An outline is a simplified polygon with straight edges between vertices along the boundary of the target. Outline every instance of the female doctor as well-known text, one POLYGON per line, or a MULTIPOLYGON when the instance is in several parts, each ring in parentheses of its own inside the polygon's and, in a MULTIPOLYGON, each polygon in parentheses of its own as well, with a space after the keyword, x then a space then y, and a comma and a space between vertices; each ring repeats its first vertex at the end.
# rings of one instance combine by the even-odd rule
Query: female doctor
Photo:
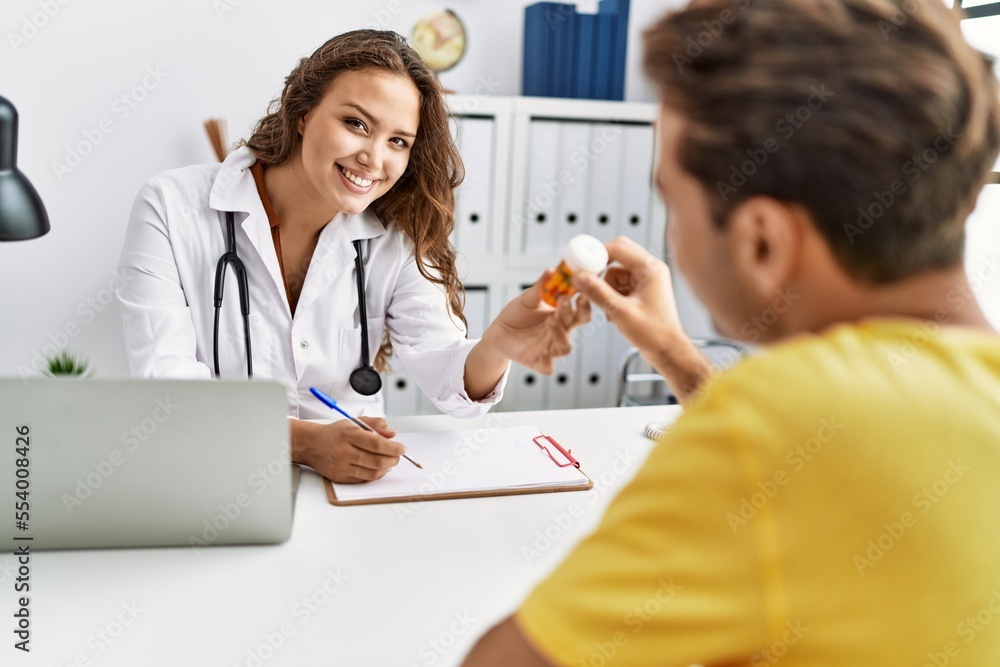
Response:
POLYGON ((281 380, 287 386, 293 460, 310 466, 335 482, 361 482, 381 478, 405 450, 382 418, 361 417, 379 433, 369 433, 344 419, 324 426, 301 420, 330 417, 332 413, 308 392, 311 385, 321 388, 354 414, 383 412, 375 369, 383 370, 390 350, 408 368, 425 394, 444 412, 459 417, 479 416, 500 400, 511 360, 550 374, 553 358, 570 352, 569 331, 589 319, 589 303, 564 300, 554 309, 540 301, 539 283, 509 303, 478 341, 466 339, 460 284, 449 239, 454 223, 454 189, 462 179, 462 164, 448 129, 449 117, 437 79, 397 33, 366 30, 337 35, 301 62, 286 78, 284 90, 248 139, 219 165, 192 166, 158 174, 141 190, 133 207, 120 264, 122 284, 118 291, 131 372, 142 377, 229 378, 257 377, 281 380))

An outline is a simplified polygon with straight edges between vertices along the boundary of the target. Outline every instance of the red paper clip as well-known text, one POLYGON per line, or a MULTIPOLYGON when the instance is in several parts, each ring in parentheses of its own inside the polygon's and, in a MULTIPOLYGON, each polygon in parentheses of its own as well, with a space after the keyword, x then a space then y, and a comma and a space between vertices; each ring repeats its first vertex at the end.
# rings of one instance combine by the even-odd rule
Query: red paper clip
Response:
POLYGON ((562 467, 574 466, 579 469, 581 464, 572 456, 571 450, 564 449, 560 444, 551 437, 547 435, 541 435, 533 438, 533 440, 538 447, 544 451, 557 466, 562 467), (539 442, 540 439, 548 440, 558 451, 561 454, 566 458, 567 462, 561 462, 554 457, 551 452, 546 446, 539 442))

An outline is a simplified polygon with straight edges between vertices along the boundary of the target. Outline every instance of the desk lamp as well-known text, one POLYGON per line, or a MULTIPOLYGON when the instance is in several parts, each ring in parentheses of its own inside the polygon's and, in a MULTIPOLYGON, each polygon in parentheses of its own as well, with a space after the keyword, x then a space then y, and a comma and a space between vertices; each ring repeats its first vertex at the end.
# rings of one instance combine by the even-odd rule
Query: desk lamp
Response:
POLYGON ((46 234, 50 228, 48 217, 40 197, 28 180, 16 167, 18 117, 15 107, 5 98, 0 95, 0 242, 32 239, 46 234))

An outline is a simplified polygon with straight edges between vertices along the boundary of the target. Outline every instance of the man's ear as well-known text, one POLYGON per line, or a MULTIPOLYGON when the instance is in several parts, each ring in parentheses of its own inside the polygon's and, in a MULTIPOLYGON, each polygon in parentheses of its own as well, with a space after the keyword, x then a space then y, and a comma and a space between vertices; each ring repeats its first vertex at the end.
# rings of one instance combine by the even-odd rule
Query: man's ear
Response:
POLYGON ((725 225, 736 272, 745 282, 745 286, 763 299, 771 299, 787 287, 798 270, 804 248, 804 212, 797 207, 766 196, 759 196, 748 199, 731 212, 725 225))

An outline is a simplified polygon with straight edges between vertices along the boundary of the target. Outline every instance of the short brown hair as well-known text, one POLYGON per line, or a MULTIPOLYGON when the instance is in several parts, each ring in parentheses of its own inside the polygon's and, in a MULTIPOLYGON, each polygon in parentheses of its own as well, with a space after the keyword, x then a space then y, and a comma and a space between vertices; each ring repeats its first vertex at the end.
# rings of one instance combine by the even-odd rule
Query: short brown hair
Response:
POLYGON ((711 201, 716 223, 722 226, 732 210, 751 196, 765 195, 806 208, 840 264, 858 280, 885 284, 930 269, 954 266, 962 261, 965 222, 1000 148, 1000 99, 991 59, 973 49, 962 38, 957 11, 946 8, 941 0, 693 0, 686 9, 668 14, 645 32, 645 71, 659 88, 663 104, 684 116, 688 130, 678 149, 679 164, 702 184, 711 201))
MULTIPOLYGON (((270 104, 267 115, 260 119, 246 144, 265 168, 284 164, 300 149, 299 120, 317 106, 334 80, 346 71, 381 72, 404 77, 412 81, 420 95, 420 122, 407 167, 397 183, 385 194, 371 204, 371 208, 385 224, 398 226, 414 242, 417 267, 422 276, 444 288, 451 312, 466 323, 463 312, 464 290, 457 273, 456 254, 448 239, 454 228, 455 190, 465 176, 462 161, 449 129, 450 117, 439 80, 401 36, 395 32, 366 29, 343 33, 327 41, 308 57, 302 59, 286 78, 281 96, 270 104)), ((379 371, 386 369, 391 347, 387 334, 383 339, 374 366, 379 371)))

